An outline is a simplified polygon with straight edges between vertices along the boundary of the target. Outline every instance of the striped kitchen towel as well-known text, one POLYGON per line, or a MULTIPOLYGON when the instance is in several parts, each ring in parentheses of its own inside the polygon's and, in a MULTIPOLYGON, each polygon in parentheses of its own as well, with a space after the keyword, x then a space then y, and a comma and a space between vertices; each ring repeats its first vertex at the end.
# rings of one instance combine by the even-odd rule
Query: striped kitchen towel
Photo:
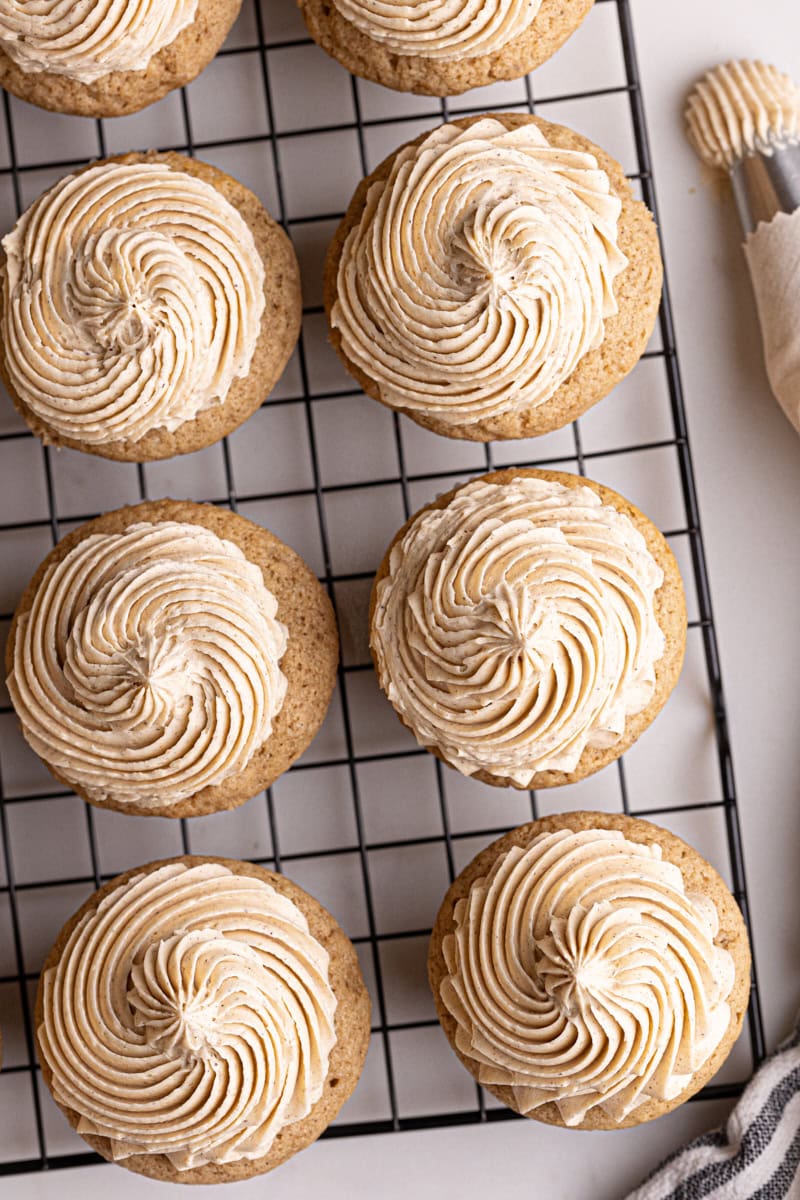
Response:
POLYGON ((799 1023, 794 1032, 762 1066, 744 1092, 725 1127, 698 1138, 666 1160, 627 1200, 800 1200, 800 1027, 799 1023))

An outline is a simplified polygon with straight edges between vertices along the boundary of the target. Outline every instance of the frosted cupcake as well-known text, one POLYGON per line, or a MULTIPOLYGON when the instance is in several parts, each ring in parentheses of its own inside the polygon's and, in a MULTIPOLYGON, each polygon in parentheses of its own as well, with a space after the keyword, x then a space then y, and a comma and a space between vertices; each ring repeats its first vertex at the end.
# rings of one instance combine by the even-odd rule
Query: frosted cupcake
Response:
POLYGON ((570 422, 606 395, 636 364, 652 332, 660 298, 662 271, 655 226, 646 207, 634 198, 620 165, 592 143, 566 128, 524 115, 504 114, 451 122, 400 148, 361 183, 332 242, 326 262, 325 295, 332 345, 365 393, 442 435, 481 441, 538 435, 570 422))
POLYGON ((481 852, 451 886, 439 912, 430 943, 429 974, 440 1023, 460 1060, 482 1085, 519 1114, 548 1123, 582 1129, 617 1129, 639 1124, 670 1112, 701 1089, 723 1065, 741 1029, 750 989, 750 951, 741 912, 721 877, 694 849, 664 829, 634 818, 587 812, 548 817, 513 831, 481 852))
POLYGON ((63 539, 40 566, 17 607, 7 646, 8 689, 25 738, 55 777, 92 803, 123 812, 176 817, 199 815, 239 805, 271 784, 307 747, 324 719, 336 677, 338 642, 332 607, 324 590, 300 556, 267 530, 228 511, 189 502, 158 501, 120 509, 86 523, 63 539))
POLYGON ((252 192, 214 167, 178 154, 132 154, 98 163, 60 181, 32 205, 3 240, 0 372, 15 404, 30 428, 46 442, 124 461, 147 461, 200 450, 234 430, 261 405, 281 374, 298 338, 301 310, 299 272, 292 245, 252 192))
POLYGON ((424 5, 410 5, 391 0, 376 4, 357 0, 299 0, 304 18, 312 38, 352 73, 390 88, 427 95, 448 96, 503 80, 520 78, 551 57, 583 22, 594 0, 503 0, 483 0, 469 5, 458 0, 432 0, 424 5))
POLYGON ((240 10, 242 0, 152 0, 144 4, 133 0, 108 0, 104 3, 50 0, 32 4, 27 0, 0 0, 0 86, 27 101, 53 111, 93 117, 114 117, 136 112, 198 76, 219 50, 240 10))
POLYGON ((686 613, 680 573, 664 538, 645 516, 615 492, 584 478, 556 472, 513 469, 492 473, 459 488, 418 512, 396 535, 376 575, 371 603, 371 648, 380 685, 399 716, 420 743, 458 771, 488 784, 528 789, 574 783, 614 761, 645 730, 663 706, 679 676, 685 647, 686 613))
POLYGON ((36 1004, 37 1045, 44 1079, 59 1107, 86 1142, 105 1158, 154 1179, 186 1183, 212 1183, 239 1180, 271 1170, 315 1139, 336 1115, 358 1081, 368 1046, 370 1005, 353 946, 329 912, 289 879, 246 862, 188 856, 149 864, 119 876, 95 893, 64 926, 44 966, 36 1004))

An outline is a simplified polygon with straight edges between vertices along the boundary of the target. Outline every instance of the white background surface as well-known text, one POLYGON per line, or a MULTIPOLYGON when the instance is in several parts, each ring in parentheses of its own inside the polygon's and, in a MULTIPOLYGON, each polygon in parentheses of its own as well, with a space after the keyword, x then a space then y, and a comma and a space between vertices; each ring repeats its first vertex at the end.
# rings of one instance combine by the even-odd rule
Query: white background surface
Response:
MULTIPOLYGON (((727 57, 762 56, 800 78, 800 14, 795 0, 632 0, 693 447, 730 716, 765 1017, 770 1046, 786 1031, 800 999, 800 954, 796 889, 800 812, 798 645, 797 635, 800 556, 795 525, 800 506, 800 442, 770 396, 763 377, 760 348, 733 204, 725 189, 706 180, 682 136, 680 114, 685 90, 704 69, 727 57)), ((572 1134, 528 1122, 321 1142, 270 1176, 245 1184, 204 1190, 203 1195, 337 1198, 476 1197, 520 1190, 554 1200, 616 1200, 683 1138, 723 1120, 729 1105, 693 1104, 651 1126, 615 1134, 572 1134)), ((177 1193, 113 1167, 4 1179, 0 1193, 14 1200, 158 1196, 177 1193)))

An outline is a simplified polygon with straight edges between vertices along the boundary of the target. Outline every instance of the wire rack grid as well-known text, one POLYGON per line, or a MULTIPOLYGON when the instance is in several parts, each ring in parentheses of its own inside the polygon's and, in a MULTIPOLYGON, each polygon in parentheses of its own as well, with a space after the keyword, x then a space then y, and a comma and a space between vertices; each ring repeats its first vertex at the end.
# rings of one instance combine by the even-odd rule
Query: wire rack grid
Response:
MULTIPOLYGON (((0 218, 5 229, 47 184, 94 156, 153 145, 202 155, 252 186, 293 237, 301 259, 306 295, 303 337, 283 379, 244 431, 189 459, 141 466, 112 464, 40 446, 5 402, 0 413, 0 619, 7 628, 16 599, 37 562, 67 529, 117 504, 169 494, 219 503, 274 528, 315 566, 337 609, 343 645, 339 684, 328 719, 311 749, 270 791, 231 813, 179 822, 127 817, 92 809, 53 782, 24 746, 6 695, 0 704, 0 1020, 5 1042, 0 1087, 0 1175, 99 1161, 68 1128, 43 1087, 35 1060, 32 1003, 39 967, 62 922, 93 889, 118 872, 157 857, 184 852, 229 854, 284 869, 332 908, 356 943, 373 999, 373 1036, 363 1081, 326 1137, 498 1120, 514 1116, 474 1084, 453 1058, 437 1025, 424 978, 426 939, 434 912, 450 878, 491 838, 532 817, 578 806, 647 815, 693 841, 725 875, 749 922, 748 900, 719 662, 668 291, 665 287, 657 335, 633 375, 604 403, 566 430, 531 441, 480 446, 437 438, 367 400, 340 370, 326 344, 320 293, 323 250, 359 177, 395 146, 446 118, 478 111, 535 111, 585 131, 623 160, 635 190, 657 211, 628 0, 598 0, 586 24, 556 59, 530 78, 447 101, 396 95, 349 76, 308 40, 290 0, 246 0, 238 25, 212 67, 194 84, 134 118, 93 122, 38 112, 4 94, 0 142, 0 218), (366 605, 372 574, 395 528, 431 496, 487 469, 508 464, 570 468, 628 492, 663 528, 681 564, 690 601, 689 653, 683 679, 660 720, 616 766, 569 789, 507 795, 456 775, 414 744, 378 694, 366 645, 366 605)), ((765 1051, 755 974, 746 1030, 726 1069, 702 1097, 735 1097, 765 1051)))

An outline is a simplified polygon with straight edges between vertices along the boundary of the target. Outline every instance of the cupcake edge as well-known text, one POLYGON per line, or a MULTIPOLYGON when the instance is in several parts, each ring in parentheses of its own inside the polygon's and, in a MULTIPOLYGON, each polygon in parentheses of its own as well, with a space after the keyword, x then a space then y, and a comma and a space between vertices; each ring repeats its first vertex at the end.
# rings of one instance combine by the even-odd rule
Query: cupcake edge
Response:
MULTIPOLYGON (((530 783, 524 786, 482 770, 468 777, 496 787, 513 787, 519 790, 535 790, 576 783, 613 762, 632 746, 663 708, 680 675, 685 652, 687 624, 685 594, 677 563, 664 537, 652 522, 629 501, 613 490, 584 477, 569 473, 528 468, 507 468, 476 477, 440 496, 414 513, 393 538, 377 571, 371 590, 369 613, 369 626, 371 632, 377 601, 378 584, 389 574, 392 549, 402 538, 412 523, 425 512, 446 507, 463 486, 477 482, 505 484, 519 477, 537 478, 571 487, 585 486, 595 492, 603 502, 628 517, 645 540, 648 549, 664 573, 664 581, 655 596, 655 615, 666 641, 664 654, 655 664, 655 690, 647 706, 640 712, 626 719, 625 730, 618 742, 605 749, 586 747, 574 772, 546 771, 537 772, 530 783)), ((448 766, 453 766, 437 747, 425 746, 428 751, 448 766)), ((377 659, 371 645, 371 654, 376 673, 380 679, 377 659)), ((395 709, 399 720, 413 734, 414 730, 395 709)))
MULTIPOLYGON (((359 1081, 369 1043, 371 1005, 354 946, 331 914, 317 900, 289 878, 249 862, 213 856, 183 855, 151 862, 118 875, 92 894, 63 926, 42 968, 35 1004, 35 1032, 38 1057, 45 1083, 52 1094, 52 1073, 41 1051, 38 1033, 43 1021, 43 980, 45 972, 57 964, 74 928, 87 913, 94 911, 105 896, 135 876, 148 874, 168 864, 181 863, 191 867, 209 863, 221 865, 238 875, 248 875, 264 881, 295 904, 308 921, 310 933, 330 954, 329 980, 337 1000, 335 1027, 337 1040, 331 1052, 323 1094, 307 1116, 281 1130, 267 1155, 257 1159, 241 1159, 229 1164, 209 1164, 185 1170, 177 1170, 165 1155, 140 1154, 118 1161, 116 1165, 156 1180, 192 1184, 209 1184, 242 1180, 270 1171, 312 1143, 332 1121, 359 1081)), ((100 1135, 80 1134, 89 1146, 108 1161, 113 1161, 109 1139, 100 1135)), ((72 1127, 76 1129, 81 1115, 56 1101, 72 1127)))
MULTIPOLYGON (((223 439, 256 412, 278 381, 294 349, 300 331, 302 304, 299 267, 292 243, 255 195, 237 180, 210 164, 172 152, 150 152, 118 155, 93 162, 73 174, 77 176, 90 169, 111 164, 162 163, 211 185, 236 209, 251 231, 265 271, 264 288, 265 307, 247 375, 235 378, 225 397, 170 432, 158 426, 136 441, 124 439, 94 445, 61 434, 40 417, 33 413, 14 389, 7 372, 4 340, 0 335, 0 376, 15 406, 32 432, 46 444, 69 448, 116 461, 131 462, 156 461, 201 450, 223 439)), ((4 255, 0 249, 0 285, 5 292, 7 281, 4 255)))
POLYGON ((430 134, 430 130, 399 147, 359 184, 328 249, 324 272, 324 300, 330 341, 340 360, 367 395, 429 430, 450 438, 483 442, 539 436, 570 423, 608 395, 639 361, 653 332, 661 298, 663 270, 655 221, 643 201, 635 200, 622 167, 606 151, 570 129, 527 114, 491 113, 446 122, 463 130, 488 116, 509 130, 534 123, 551 144, 559 148, 592 154, 609 179, 612 192, 621 202, 617 244, 629 263, 614 281, 613 291, 619 311, 605 320, 602 345, 584 355, 573 373, 544 404, 471 423, 453 424, 419 412, 399 408, 382 400, 378 384, 348 359, 343 350, 340 331, 331 325, 331 314, 336 301, 339 264, 348 234, 361 220, 370 186, 388 178, 396 155, 407 146, 419 145, 430 134))
POLYGON ((301 556, 268 530, 228 510, 189 501, 158 500, 124 507, 90 520, 66 535, 40 564, 16 607, 6 647, 6 672, 13 670, 15 642, 19 619, 31 609, 37 589, 50 565, 60 561, 83 539, 95 533, 119 533, 137 523, 171 521, 199 525, 238 546, 248 560, 260 568, 267 588, 278 600, 277 617, 289 630, 288 646, 279 666, 289 682, 285 699, 273 723, 272 733, 253 755, 241 771, 163 810, 136 804, 93 799, 45 760, 41 760, 53 776, 91 804, 129 814, 175 818, 204 815, 237 807, 271 785, 300 756, 314 738, 327 713, 336 679, 339 656, 337 627, 332 605, 323 587, 301 556))
POLYGON ((242 0, 199 0, 195 18, 172 42, 153 55, 145 70, 111 72, 92 83, 84 83, 53 72, 25 72, 0 46, 0 87, 24 101, 54 112, 91 117, 117 117, 137 112, 197 77, 209 64, 219 51, 240 11, 242 0))
MULTIPOLYGON (((734 959, 735 981, 728 998, 731 1014, 728 1030, 719 1045, 694 1076, 690 1085, 671 1101, 648 1100, 623 1121, 610 1120, 599 1107, 592 1108, 581 1123, 570 1127, 577 1130, 612 1130, 630 1128, 671 1112, 703 1088, 725 1062, 742 1028, 749 1001, 751 958, 748 936, 741 911, 721 876, 693 847, 662 827, 632 816, 586 811, 577 811, 545 817, 512 830, 483 849, 454 880, 446 894, 434 924, 429 947, 428 976, 438 1018, 451 1047, 463 1065, 477 1080, 478 1064, 455 1046, 456 1022, 439 997, 442 980, 448 975, 443 953, 443 939, 455 930, 453 915, 457 901, 467 896, 474 881, 487 875, 496 860, 513 846, 528 847, 536 836, 565 829, 575 832, 591 829, 618 830, 630 841, 660 846, 664 859, 680 869, 688 892, 702 895, 714 901, 721 925, 713 943, 726 949, 734 959)), ((527 1114, 530 1119, 567 1128, 552 1100, 527 1114)), ((519 1112, 510 1086, 482 1084, 484 1088, 512 1110, 519 1112)))
POLYGON ((535 18, 524 32, 493 52, 468 58, 445 59, 400 54, 360 30, 337 9, 334 0, 300 0, 301 12, 310 35, 321 48, 353 74, 395 90, 434 96, 451 96, 500 81, 521 78, 553 56, 584 21, 595 0, 574 0, 566 7, 561 0, 544 0, 535 18))

